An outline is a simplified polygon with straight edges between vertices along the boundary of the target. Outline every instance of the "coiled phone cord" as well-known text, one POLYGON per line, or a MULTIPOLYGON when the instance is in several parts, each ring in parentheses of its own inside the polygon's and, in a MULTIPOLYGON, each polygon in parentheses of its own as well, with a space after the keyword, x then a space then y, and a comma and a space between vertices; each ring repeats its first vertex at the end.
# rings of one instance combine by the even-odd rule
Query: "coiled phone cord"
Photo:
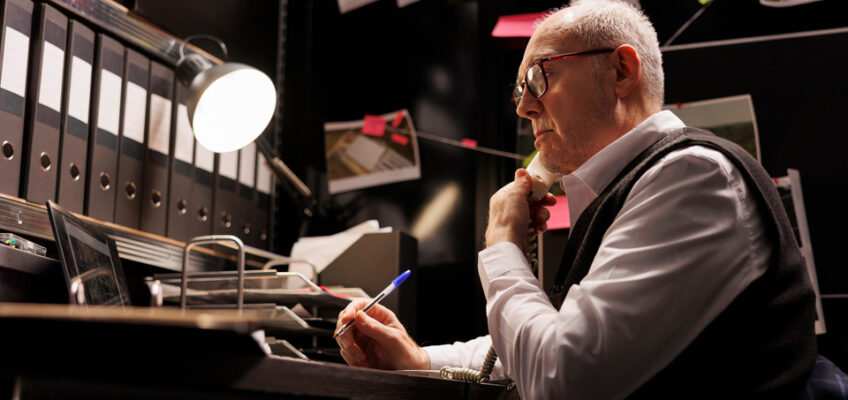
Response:
POLYGON ((490 346, 483 363, 482 367, 479 371, 474 369, 469 368, 453 367, 445 366, 440 369, 440 375, 443 379, 470 382, 473 383, 483 383, 488 382, 495 363, 497 359, 497 355, 494 346, 490 346))
MULTIPOLYGON (((476 383, 484 383, 489 381, 497 356, 494 345, 491 345, 485 357, 480 371, 474 369, 468 368, 444 366, 440 370, 440 375, 443 379, 476 383)), ((531 235, 528 244, 528 249, 526 253, 533 274, 536 275, 538 268, 538 235, 531 235)))

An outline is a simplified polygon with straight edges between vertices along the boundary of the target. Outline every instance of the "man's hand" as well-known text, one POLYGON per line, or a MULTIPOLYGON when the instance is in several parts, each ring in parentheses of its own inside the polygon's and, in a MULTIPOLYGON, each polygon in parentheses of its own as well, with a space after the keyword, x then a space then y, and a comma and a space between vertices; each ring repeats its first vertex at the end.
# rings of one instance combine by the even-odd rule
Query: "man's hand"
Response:
POLYGON ((359 311, 367 305, 366 300, 355 300, 339 313, 336 330, 355 317, 355 324, 336 339, 341 349, 341 355, 349 365, 372 368, 394 370, 401 369, 429 369, 430 360, 427 352, 415 343, 392 311, 378 304, 374 306, 365 313, 359 311))
POLYGON ((526 251, 529 238, 537 233, 544 232, 547 228, 547 221, 550 217, 550 213, 546 207, 554 205, 556 201, 555 197, 548 192, 541 200, 533 202, 528 200, 532 182, 530 175, 523 169, 518 169, 515 173, 515 180, 502 188, 490 198, 489 219, 486 234, 486 247, 506 241, 516 244, 522 251, 526 251))

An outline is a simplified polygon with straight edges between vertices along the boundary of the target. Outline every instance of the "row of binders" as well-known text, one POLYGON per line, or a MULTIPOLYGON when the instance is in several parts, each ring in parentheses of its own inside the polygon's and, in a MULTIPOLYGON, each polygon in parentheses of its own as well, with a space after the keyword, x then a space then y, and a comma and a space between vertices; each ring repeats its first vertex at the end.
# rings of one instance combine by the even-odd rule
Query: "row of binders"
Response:
POLYGON ((184 87, 176 80, 173 67, 153 60, 105 33, 98 32, 47 4, 25 0, 0 0, 2 23, 0 46, 0 193, 42 204, 51 199, 67 209, 100 220, 183 241, 195 236, 213 234, 234 234, 251 246, 267 249, 273 178, 266 161, 252 144, 239 151, 218 154, 210 152, 195 141, 188 119, 184 87))

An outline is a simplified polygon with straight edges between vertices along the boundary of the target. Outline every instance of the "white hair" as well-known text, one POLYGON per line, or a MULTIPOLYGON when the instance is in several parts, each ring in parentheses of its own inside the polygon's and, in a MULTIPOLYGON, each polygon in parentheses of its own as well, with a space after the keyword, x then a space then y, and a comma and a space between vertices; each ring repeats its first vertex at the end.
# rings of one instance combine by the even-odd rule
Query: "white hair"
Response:
POLYGON ((565 9, 571 16, 566 27, 569 33, 589 47, 589 49, 614 48, 620 45, 628 44, 634 47, 641 60, 641 68, 647 96, 658 106, 662 106, 664 99, 664 77, 662 65, 662 57, 656 32, 646 15, 627 0, 573 0, 571 4, 554 11, 548 17, 565 9))

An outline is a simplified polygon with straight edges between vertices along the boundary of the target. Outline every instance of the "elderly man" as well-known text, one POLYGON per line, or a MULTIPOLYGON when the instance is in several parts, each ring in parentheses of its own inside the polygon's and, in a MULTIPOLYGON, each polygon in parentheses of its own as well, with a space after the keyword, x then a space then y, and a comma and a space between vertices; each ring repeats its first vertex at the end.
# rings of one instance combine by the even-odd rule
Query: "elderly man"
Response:
POLYGON ((544 231, 550 194, 538 202, 528 201, 531 179, 525 169, 491 198, 485 250, 480 252, 478 267, 487 302, 489 336, 463 343, 419 348, 390 311, 379 307, 366 313, 357 313, 365 304, 357 301, 340 313, 339 324, 356 319, 355 330, 338 337, 344 358, 352 365, 394 369, 439 368, 444 365, 479 368, 487 348, 492 344, 500 358, 493 375, 511 378, 524 398, 781 398, 798 396, 816 357, 813 295, 785 213, 767 173, 743 150, 704 131, 688 128, 669 111, 661 111, 664 90, 661 55, 654 29, 642 13, 624 1, 584 0, 551 14, 537 29, 526 48, 513 96, 519 116, 531 120, 542 164, 550 171, 560 173, 574 223, 552 293, 543 293, 524 256, 529 227, 544 231))

